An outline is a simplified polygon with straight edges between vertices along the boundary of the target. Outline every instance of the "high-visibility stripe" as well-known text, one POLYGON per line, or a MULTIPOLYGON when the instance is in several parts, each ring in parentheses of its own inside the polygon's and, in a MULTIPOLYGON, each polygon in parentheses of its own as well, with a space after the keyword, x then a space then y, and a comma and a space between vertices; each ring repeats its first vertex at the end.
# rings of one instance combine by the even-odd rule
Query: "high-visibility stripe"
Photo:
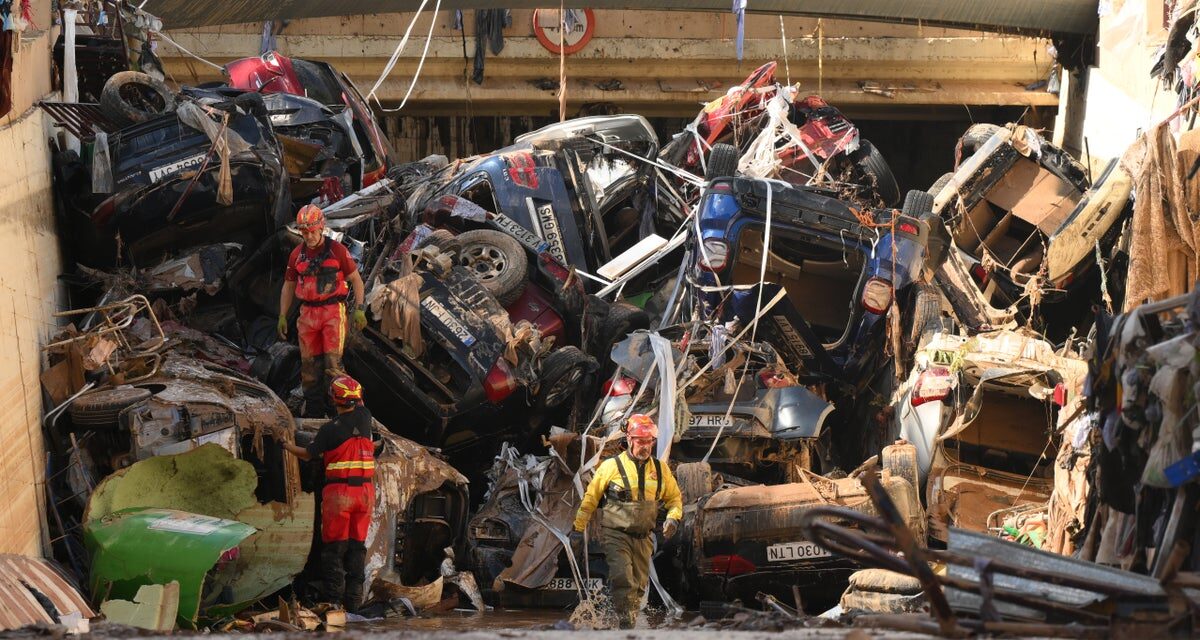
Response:
POLYGON ((346 461, 330 463, 326 467, 326 471, 349 469, 373 469, 375 465, 374 461, 363 461, 346 461))

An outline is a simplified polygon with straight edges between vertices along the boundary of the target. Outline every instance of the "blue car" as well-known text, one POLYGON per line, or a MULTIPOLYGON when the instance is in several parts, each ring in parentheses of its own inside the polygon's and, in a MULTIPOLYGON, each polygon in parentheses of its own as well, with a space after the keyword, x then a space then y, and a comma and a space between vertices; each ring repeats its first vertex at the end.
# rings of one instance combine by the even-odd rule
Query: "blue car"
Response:
POLYGON ((757 339, 771 341, 791 364, 797 364, 809 383, 827 383, 831 390, 854 396, 888 360, 886 318, 893 305, 899 306, 903 356, 940 318, 941 296, 922 276, 939 251, 930 251, 929 195, 911 191, 902 212, 891 209, 865 210, 837 198, 833 191, 759 179, 732 177, 713 180, 702 197, 695 233, 692 276, 703 317, 727 322, 737 318, 743 327, 754 319, 759 304, 766 305, 782 287, 788 295, 759 320, 757 339), (764 246, 769 244, 763 277, 764 246), (769 207, 770 231, 766 234, 769 207))

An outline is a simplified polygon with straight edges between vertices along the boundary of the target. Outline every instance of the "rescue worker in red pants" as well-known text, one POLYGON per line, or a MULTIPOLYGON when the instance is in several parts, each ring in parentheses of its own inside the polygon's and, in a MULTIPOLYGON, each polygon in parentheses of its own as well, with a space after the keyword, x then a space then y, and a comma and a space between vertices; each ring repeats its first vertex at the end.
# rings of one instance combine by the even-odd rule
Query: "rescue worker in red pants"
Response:
POLYGON ((301 382, 305 393, 305 417, 327 417, 329 413, 326 399, 327 379, 344 372, 341 364, 346 328, 346 298, 352 287, 354 298, 352 316, 356 329, 361 330, 367 323, 364 307, 364 284, 356 265, 345 246, 323 234, 325 218, 321 208, 307 204, 298 211, 296 222, 304 241, 290 253, 281 294, 277 330, 281 340, 287 340, 288 317, 294 299, 298 298, 302 306, 297 324, 298 340, 301 355, 301 382))
POLYGON ((652 455, 658 434, 656 425, 647 415, 635 414, 629 417, 626 429, 627 450, 602 462, 589 483, 574 521, 573 546, 577 546, 595 509, 600 505, 602 536, 601 543, 608 567, 608 581, 620 628, 632 628, 636 622, 642 596, 647 589, 653 542, 651 538, 656 522, 660 501, 666 505, 667 512, 662 531, 665 540, 671 538, 678 529, 683 513, 682 496, 676 480, 668 466, 652 455))
POLYGON ((321 536, 323 545, 321 559, 325 596, 331 603, 341 603, 347 612, 357 610, 362 604, 365 575, 366 538, 374 507, 374 444, 372 440, 372 416, 363 403, 363 388, 354 378, 343 375, 333 380, 330 390, 338 416, 323 425, 307 448, 284 442, 282 446, 302 460, 309 460, 320 456, 323 460, 325 473, 324 488, 321 495, 321 536))

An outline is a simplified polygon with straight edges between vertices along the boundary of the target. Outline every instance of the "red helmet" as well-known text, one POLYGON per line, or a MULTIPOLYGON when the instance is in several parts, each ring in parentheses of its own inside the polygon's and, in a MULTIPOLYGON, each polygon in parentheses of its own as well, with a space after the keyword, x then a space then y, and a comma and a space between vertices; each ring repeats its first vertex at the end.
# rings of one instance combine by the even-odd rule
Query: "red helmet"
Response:
POLYGON ((361 404, 363 400, 363 389, 360 383, 348 375, 342 375, 335 378, 331 384, 330 390, 335 404, 340 406, 344 406, 361 404))
POLYGON ((325 218, 321 209, 314 205, 309 204, 301 207, 296 216, 296 225, 301 231, 311 228, 320 228, 324 226, 325 222, 325 218))
POLYGON ((656 439, 658 436, 657 426, 651 418, 643 414, 634 414, 629 417, 627 424, 626 433, 627 438, 631 440, 638 439, 656 439))

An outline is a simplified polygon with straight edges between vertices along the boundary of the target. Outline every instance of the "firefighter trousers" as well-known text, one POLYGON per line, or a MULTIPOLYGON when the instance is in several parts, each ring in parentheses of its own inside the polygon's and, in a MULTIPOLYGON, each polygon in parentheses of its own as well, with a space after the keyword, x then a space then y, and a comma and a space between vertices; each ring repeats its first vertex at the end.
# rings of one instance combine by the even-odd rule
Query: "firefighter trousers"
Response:
POLYGON ((654 543, 648 534, 634 535, 603 526, 601 543, 608 569, 608 578, 613 604, 620 628, 632 628, 636 621, 642 597, 646 590, 649 578, 649 566, 654 543))
POLYGON ((365 580, 366 538, 374 505, 374 491, 372 483, 354 487, 344 483, 328 483, 322 492, 321 519, 321 534, 323 545, 321 556, 325 595, 330 602, 341 603, 347 611, 353 611, 362 605, 365 580))
POLYGON ((333 378, 344 373, 342 362, 346 325, 345 305, 340 302, 321 306, 302 305, 297 323, 298 342, 301 354, 301 382, 305 400, 304 417, 317 418, 331 416, 328 390, 333 378))

